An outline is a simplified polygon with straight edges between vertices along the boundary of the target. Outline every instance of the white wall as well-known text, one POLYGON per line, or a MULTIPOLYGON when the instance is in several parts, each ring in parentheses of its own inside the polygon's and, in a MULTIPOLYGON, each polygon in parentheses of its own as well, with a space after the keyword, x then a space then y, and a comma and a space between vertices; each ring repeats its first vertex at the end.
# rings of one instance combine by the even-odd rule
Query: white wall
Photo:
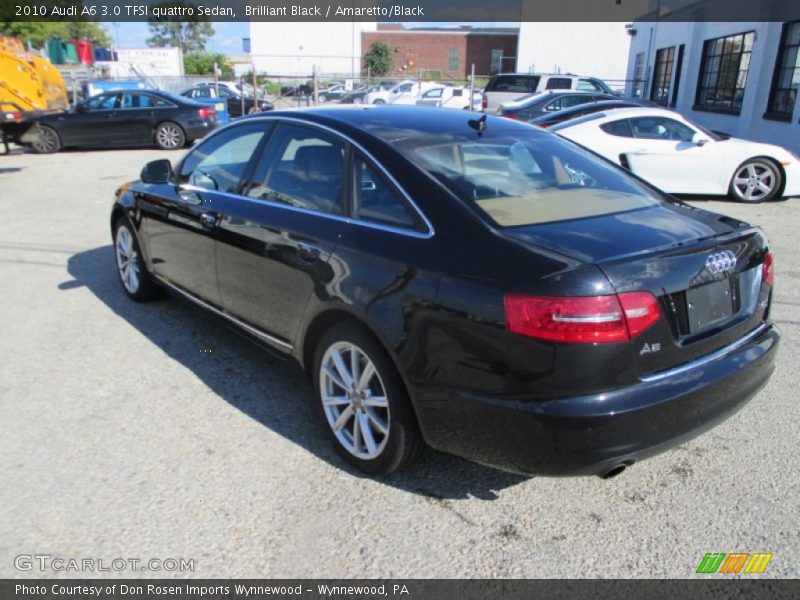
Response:
MULTIPOLYGON (((629 75, 633 72, 636 52, 644 52, 648 59, 646 73, 645 99, 649 97, 652 84, 652 73, 656 49, 672 46, 677 46, 685 43, 685 54, 675 110, 709 128, 723 131, 742 138, 778 144, 800 153, 800 109, 796 103, 791 123, 787 123, 762 118, 767 107, 775 63, 780 43, 782 23, 757 22, 699 23, 636 23, 637 33, 630 48, 629 75), (751 54, 741 111, 739 116, 694 109, 704 41, 715 38, 754 30, 756 35, 751 54)), ((675 84, 674 67, 671 91, 675 84)))
POLYGON ((354 71, 358 74, 361 63, 361 31, 370 31, 376 29, 376 23, 343 22, 250 22, 251 55, 257 70, 272 75, 295 75, 310 76, 315 64, 321 74, 349 74, 354 71))
POLYGON ((630 42, 630 37, 626 32, 624 23, 566 22, 521 22, 520 27, 517 66, 517 72, 571 73, 611 80, 625 80, 630 42))

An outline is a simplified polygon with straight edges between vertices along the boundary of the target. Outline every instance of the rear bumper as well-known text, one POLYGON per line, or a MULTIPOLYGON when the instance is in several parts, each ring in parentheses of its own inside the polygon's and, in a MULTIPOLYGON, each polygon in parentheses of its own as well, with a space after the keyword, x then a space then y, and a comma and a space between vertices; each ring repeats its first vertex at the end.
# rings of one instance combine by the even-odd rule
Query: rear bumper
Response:
POLYGON ((620 463, 630 464, 679 444, 704 432, 738 411, 764 386, 773 371, 780 333, 774 326, 764 326, 723 353, 717 353, 692 365, 666 372, 630 387, 601 394, 544 401, 479 397, 456 391, 418 390, 416 406, 421 428, 428 443, 435 448, 487 465, 527 474, 565 475, 600 474, 620 463))
POLYGON ((199 139, 203 137, 212 131, 217 127, 218 123, 217 118, 209 118, 207 119, 197 119, 186 123, 184 128, 187 141, 199 139))

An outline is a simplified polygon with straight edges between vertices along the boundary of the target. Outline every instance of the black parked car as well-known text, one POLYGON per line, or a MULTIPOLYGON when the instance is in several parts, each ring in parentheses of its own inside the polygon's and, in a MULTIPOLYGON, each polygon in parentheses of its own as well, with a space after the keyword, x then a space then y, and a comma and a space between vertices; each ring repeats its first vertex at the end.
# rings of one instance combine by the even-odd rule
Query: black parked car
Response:
MULTIPOLYGON (((218 97, 226 102, 230 117, 238 117, 244 114, 249 114, 267 111, 275 109, 273 103, 260 96, 254 103, 254 95, 247 94, 243 94, 239 91, 228 86, 224 86, 220 85, 218 97)), ((193 99, 203 98, 204 99, 217 97, 213 83, 197 84, 181 92, 181 96, 193 99)))
POLYGON ((321 425, 343 457, 370 474, 390 473, 408 464, 424 444, 480 462, 526 473, 614 475, 632 463, 695 436, 737 411, 765 384, 773 370, 779 334, 769 319, 773 282, 772 256, 765 236, 757 227, 680 203, 614 165, 551 133, 509 120, 430 108, 392 107, 282 111, 242 119, 219 130, 188 153, 174 168, 165 159, 146 164, 140 180, 119 189, 111 216, 117 270, 127 295, 141 302, 164 288, 207 309, 302 365, 313 382, 321 425))
POLYGON ((517 120, 528 121, 539 116, 559 111, 582 104, 604 100, 611 100, 617 98, 613 95, 593 92, 573 91, 551 92, 542 92, 522 97, 515 101, 501 104, 497 114, 501 116, 517 120))
POLYGON ((166 92, 151 90, 126 90, 101 93, 88 99, 69 111, 49 113, 17 123, 3 124, 3 132, 6 138, 16 143, 32 147, 37 153, 52 153, 66 147, 108 147, 157 146, 165 150, 178 149, 204 136, 217 125, 216 111, 212 108, 166 92))
POLYGON ((528 121, 531 124, 544 128, 548 128, 553 125, 586 115, 613 109, 617 108, 621 108, 645 106, 654 104, 646 101, 615 99, 611 100, 595 101, 575 106, 539 116, 528 121))

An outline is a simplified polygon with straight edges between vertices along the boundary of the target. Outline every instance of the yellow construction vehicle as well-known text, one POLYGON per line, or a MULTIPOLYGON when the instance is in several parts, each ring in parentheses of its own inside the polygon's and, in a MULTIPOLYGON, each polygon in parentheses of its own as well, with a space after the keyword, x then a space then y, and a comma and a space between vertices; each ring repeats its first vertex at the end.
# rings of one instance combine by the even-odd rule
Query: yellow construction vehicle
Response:
POLYGON ((27 51, 21 41, 13 37, 0 36, 0 123, 21 121, 28 117, 50 110, 66 110, 68 106, 68 99, 63 79, 58 69, 47 60, 27 51))

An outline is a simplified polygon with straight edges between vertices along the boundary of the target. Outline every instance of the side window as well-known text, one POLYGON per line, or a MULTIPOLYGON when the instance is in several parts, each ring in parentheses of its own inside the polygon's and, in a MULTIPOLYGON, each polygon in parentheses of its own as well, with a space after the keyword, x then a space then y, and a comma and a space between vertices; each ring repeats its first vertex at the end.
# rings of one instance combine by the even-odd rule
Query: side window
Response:
POLYGON ((428 98, 441 98, 443 93, 443 88, 435 88, 423 94, 423 97, 428 98))
POLYGON ((649 139, 691 141, 695 131, 691 128, 678 121, 672 119, 660 117, 640 117, 631 119, 634 135, 636 138, 649 139))
POLYGON ((174 107, 175 105, 163 98, 155 96, 148 96, 153 104, 153 106, 161 108, 170 107, 174 107))
POLYGON ((208 98, 212 97, 212 92, 210 88, 196 88, 193 92, 193 96, 191 97, 198 98, 208 98))
POLYGON ((232 92, 224 87, 220 86, 219 89, 219 93, 220 97, 225 98, 234 98, 237 96, 232 92))
POLYGON ((538 87, 540 77, 537 75, 524 75, 522 76, 498 76, 492 85, 490 90, 487 86, 487 91, 522 93, 535 93, 538 87))
POLYGON ((390 186, 371 168, 361 158, 357 157, 354 162, 355 178, 353 216, 362 220, 399 227, 415 228, 415 220, 403 201, 398 197, 390 186))
POLYGON ((633 137, 629 120, 625 119, 623 120, 613 121, 599 126, 602 130, 610 135, 622 137, 633 137))
POLYGON ((546 84, 546 89, 550 90, 555 89, 565 89, 569 90, 572 86, 572 80, 568 78, 558 77, 551 77, 546 84))
POLYGON ((280 202, 296 207, 334 214, 343 214, 344 153, 346 149, 341 142, 315 129, 291 125, 280 125, 261 159, 246 192, 248 196, 280 202))
POLYGON ((202 143, 188 155, 182 164, 179 175, 179 182, 210 190, 236 194, 239 183, 255 149, 267 130, 263 123, 250 123, 226 130, 218 135, 212 137, 202 143))
POLYGON ((104 95, 106 94, 96 96, 87 100, 85 104, 88 110, 111 110, 119 108, 119 94, 114 94, 104 95))
POLYGON ((153 103, 150 95, 135 93, 124 93, 122 101, 122 109, 141 108, 147 108, 152 107, 153 103))

